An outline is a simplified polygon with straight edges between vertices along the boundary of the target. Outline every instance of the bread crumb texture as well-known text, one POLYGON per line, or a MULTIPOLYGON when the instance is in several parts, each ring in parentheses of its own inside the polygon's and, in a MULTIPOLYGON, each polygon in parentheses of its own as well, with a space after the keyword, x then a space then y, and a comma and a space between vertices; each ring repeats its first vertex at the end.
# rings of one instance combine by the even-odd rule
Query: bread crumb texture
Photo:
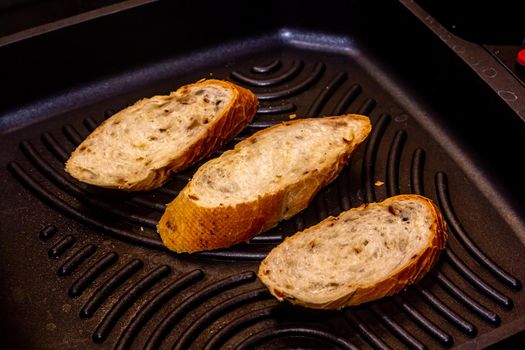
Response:
POLYGON ((436 252, 444 247, 446 235, 441 217, 436 208, 428 199, 418 196, 405 195, 392 198, 384 202, 365 205, 357 209, 346 211, 336 218, 330 217, 319 224, 293 236, 275 248, 261 264, 259 275, 262 280, 278 298, 291 300, 307 306, 323 308, 341 307, 369 301, 398 291, 407 284, 415 282, 430 268, 436 258, 436 252))
POLYGON ((175 252, 191 252, 223 248, 251 239, 255 235, 276 226, 280 221, 291 217, 308 206, 318 191, 333 180, 341 170, 356 147, 366 138, 371 128, 369 118, 358 115, 304 119, 288 121, 256 133, 221 155, 201 166, 187 185, 167 208, 158 225, 158 230, 165 244, 175 252))
POLYGON ((201 199, 200 204, 205 206, 232 205, 252 200, 267 193, 271 193, 297 182, 326 167, 332 167, 342 154, 348 153, 348 142, 356 142, 354 135, 362 132, 363 124, 351 118, 343 118, 331 119, 303 119, 296 123, 286 123, 265 131, 253 136, 230 151, 226 152, 220 157, 211 161, 194 175, 192 182, 191 193, 201 199))
MULTIPOLYGON (((192 148, 205 138, 210 136, 221 141, 220 135, 209 135, 210 131, 233 105, 238 94, 235 85, 220 81, 208 80, 185 86, 166 96, 157 96, 139 101, 133 105, 117 113, 103 123, 78 147, 66 164, 66 169, 71 175, 84 182, 105 187, 128 189, 142 181, 158 186, 155 177, 164 179, 168 171, 176 171, 189 165, 187 161, 189 151, 202 156, 205 150, 192 148)), ((252 118, 255 113, 256 101, 254 97, 245 101, 252 105, 243 106, 251 114, 242 118, 245 126, 252 118)), ((238 123, 230 121, 231 126, 235 127, 238 123)), ((219 146, 220 142, 213 142, 219 146)))

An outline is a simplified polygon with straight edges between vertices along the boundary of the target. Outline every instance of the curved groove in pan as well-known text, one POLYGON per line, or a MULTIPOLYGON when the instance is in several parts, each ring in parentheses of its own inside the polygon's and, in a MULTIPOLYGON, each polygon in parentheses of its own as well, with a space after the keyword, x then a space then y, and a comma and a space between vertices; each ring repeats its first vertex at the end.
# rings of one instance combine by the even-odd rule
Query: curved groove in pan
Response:
MULTIPOLYGON (((165 194, 170 196, 174 199, 178 194, 180 192, 164 186, 153 190, 153 192, 157 192, 165 194)), ((187 176, 181 173, 173 173, 175 174, 171 174, 171 178, 174 179, 182 180, 188 182, 191 178, 191 176, 187 176)))
POLYGON ((343 169, 339 175, 337 179, 337 188, 339 195, 339 210, 344 211, 349 210, 352 206, 350 198, 349 190, 348 189, 350 181, 350 169, 352 160, 350 159, 347 165, 343 169))
POLYGON ((236 318, 232 320, 211 337, 205 346, 203 350, 210 350, 219 349, 222 344, 232 335, 236 332, 250 325, 270 318, 276 315, 277 311, 275 306, 271 306, 251 311, 236 318))
POLYGON ((375 163, 377 156, 377 154, 382 137, 387 128, 391 118, 388 114, 381 114, 373 127, 367 142, 365 150, 362 168, 362 189, 365 196, 365 201, 368 203, 375 202, 376 198, 374 189, 375 163))
POLYGON ((78 132, 71 124, 66 124, 62 129, 63 133, 72 144, 72 145, 76 147, 86 138, 82 136, 78 133, 78 132))
POLYGON ((253 122, 246 127, 249 129, 263 129, 277 125, 283 123, 283 121, 281 120, 276 120, 272 121, 268 120, 258 120, 253 122))
POLYGON ((373 313, 392 334, 410 349, 419 350, 427 350, 428 347, 415 338, 405 329, 391 318, 385 313, 380 310, 376 305, 372 305, 370 309, 373 313))
POLYGON ((328 215, 328 212, 326 203, 326 199, 324 193, 319 193, 315 198, 313 202, 313 203, 315 207, 318 219, 320 221, 324 220, 328 215))
POLYGON ((474 257, 476 261, 495 277, 505 285, 515 290, 520 290, 522 285, 520 280, 513 276, 502 268, 497 264, 481 250, 464 229, 452 206, 448 191, 448 182, 446 174, 442 172, 437 172, 435 179, 437 195, 441 210, 450 229, 466 250, 474 257))
POLYGON ((425 152, 422 148, 417 148, 413 153, 411 161, 410 179, 410 183, 411 191, 416 194, 424 195, 424 175, 423 177, 424 172, 425 158, 425 152))
POLYGON ((322 63, 316 63, 313 69, 305 79, 291 87, 282 90, 256 94, 257 98, 262 101, 269 100, 273 100, 288 97, 303 91, 308 88, 320 79, 325 69, 325 65, 322 63))
POLYGON ((189 327, 182 332, 180 338, 176 340, 173 350, 181 350, 189 348, 191 343, 198 335, 201 332, 209 325, 224 315, 231 310, 237 309, 241 306, 252 302, 271 298, 271 294, 264 288, 259 289, 243 293, 235 296, 222 302, 199 316, 197 318, 189 327))
POLYGON ((257 110, 257 114, 275 114, 291 112, 295 110, 296 109, 296 105, 292 103, 284 103, 286 104, 270 105, 260 105, 257 110))
POLYGON ((407 136, 406 130, 398 130, 390 146, 390 149, 388 153, 387 164, 386 186, 387 192, 387 196, 389 197, 400 194, 399 183, 399 170, 402 152, 407 136))
POLYGON ((87 130, 91 132, 94 130, 98 127, 100 123, 96 121, 91 117, 86 117, 83 122, 83 123, 87 130))
POLYGON ((305 229, 305 226, 303 216, 302 218, 303 213, 301 212, 297 214, 293 218, 296 229, 296 231, 301 231, 305 229))
MULTIPOLYGON (((253 349, 257 346, 261 345, 276 338, 297 337, 321 341, 339 349, 350 350, 358 350, 359 348, 350 342, 327 331, 310 327, 282 326, 278 328, 272 328, 263 330, 248 337, 234 349, 239 350, 246 350, 253 349)), ((384 349, 389 349, 388 347, 384 349)))
POLYGON ((71 297, 76 297, 82 294, 95 279, 99 276, 111 266, 118 260, 118 254, 114 252, 110 252, 106 254, 87 269, 71 286, 68 291, 68 295, 71 297))
POLYGON ((240 285, 255 281, 256 275, 250 271, 228 277, 216 282, 201 290, 193 294, 172 310, 162 319, 158 325, 154 327, 154 331, 149 337, 144 347, 144 350, 151 350, 159 348, 166 334, 168 334, 178 321, 184 317, 188 312, 197 306, 205 302, 210 298, 226 290, 230 290, 240 285))
POLYGON ((395 301, 399 308, 405 312, 420 328, 433 338, 443 345, 449 347, 453 345, 454 341, 451 335, 445 332, 443 329, 427 318, 411 305, 407 302, 401 299, 394 298, 395 301))
POLYGON ((370 344, 373 349, 388 350, 392 348, 385 343, 377 334, 368 327, 355 315, 351 312, 346 312, 344 315, 346 320, 357 330, 360 335, 366 342, 370 344))
POLYGON ((334 76, 330 82, 323 88, 313 102, 305 115, 308 117, 318 117, 329 99, 336 91, 347 79, 347 74, 344 72, 340 72, 334 76))
POLYGON ((64 201, 56 196, 40 185, 40 183, 35 180, 16 162, 11 162, 8 166, 17 179, 34 192, 47 203, 52 207, 74 218, 78 221, 101 230, 116 238, 126 241, 137 243, 147 247, 162 250, 167 250, 159 238, 155 238, 145 237, 135 233, 126 231, 112 226, 107 225, 86 216, 80 211, 74 208, 64 201))
POLYGON ((233 249, 200 252, 191 254, 192 257, 199 257, 213 259, 229 260, 244 261, 259 261, 264 259, 269 252, 255 252, 239 250, 233 250, 236 248, 231 248, 233 249))
POLYGON ((47 132, 44 132, 41 136, 42 141, 46 147, 46 148, 50 150, 53 155, 62 163, 64 163, 68 160, 69 156, 69 153, 64 150, 59 144, 55 137, 51 134, 47 132))
POLYGON ((76 240, 75 236, 70 235, 66 235, 48 250, 48 256, 51 258, 57 258, 64 254, 65 252, 75 244, 76 240))
MULTIPOLYGON (((121 229, 86 216, 80 210, 76 209, 43 187, 16 162, 12 162, 8 164, 8 168, 19 181, 35 193, 52 207, 82 223, 96 228, 118 239, 139 244, 146 247, 164 251, 168 251, 159 237, 146 237, 134 232, 121 229)), ((226 250, 219 250, 193 253, 191 257, 199 257, 211 259, 219 259, 249 261, 258 261, 263 259, 268 254, 264 252, 240 251, 233 248, 226 250)), ((281 235, 269 235, 263 238, 256 238, 255 242, 259 243, 278 242, 282 239, 281 235)))
POLYGON ((450 308, 432 293, 428 290, 420 287, 413 287, 417 292, 427 304, 428 304, 436 311, 446 320, 451 324, 468 336, 473 337, 477 334, 477 328, 471 323, 466 320, 453 310, 450 308))
POLYGON ((79 315, 81 319, 91 318, 98 309, 104 302, 114 291, 134 274, 144 266, 143 262, 138 259, 134 259, 121 268, 104 282, 99 287, 86 302, 80 311, 79 315))
POLYGON ((355 100, 358 97, 362 90, 361 86, 358 84, 353 84, 345 93, 334 109, 332 113, 334 115, 341 115, 345 113, 347 109, 355 100))
POLYGON ((264 73, 269 73, 277 69, 281 66, 281 61, 278 59, 274 59, 274 60, 266 64, 259 65, 253 66, 251 70, 255 73, 263 74, 264 73))
POLYGON ((109 118, 117 112, 113 109, 108 109, 104 111, 104 118, 107 119, 109 118))
MULTIPOLYGON (((269 87, 277 85, 285 82, 291 79, 297 75, 301 70, 303 66, 303 61, 297 60, 291 63, 290 67, 276 76, 271 78, 261 79, 253 78, 237 71, 233 71, 229 74, 233 79, 241 83, 252 86, 259 87, 269 87)), ((255 68, 253 66, 252 70, 255 68)))
POLYGON ((143 278, 128 289, 124 293, 106 314, 98 325, 92 336, 93 341, 97 343, 101 343, 105 341, 116 323, 133 303, 141 297, 144 293, 155 285, 161 280, 171 273, 171 268, 165 264, 148 273, 144 278, 143 278))
POLYGON ((141 329, 161 307, 167 303, 174 296, 182 290, 202 279, 204 275, 203 271, 199 269, 195 269, 179 277, 170 283, 152 297, 147 303, 143 305, 126 327, 122 333, 114 349, 119 350, 129 349, 141 329))
POLYGON ((461 260, 449 247, 448 249, 442 252, 443 255, 448 263, 468 282, 487 297, 500 306, 506 309, 511 309, 513 306, 513 301, 508 297, 494 288, 486 282, 465 264, 461 260))
POLYGON ((47 226, 39 232, 39 239, 43 241, 46 241, 52 238, 58 231, 58 229, 53 225, 49 225, 47 226))
POLYGON ((360 108, 358 109, 357 114, 368 116, 376 106, 376 102, 375 100, 371 98, 367 98, 362 104, 360 108))
POLYGON ((466 293, 463 291, 441 272, 438 271, 433 274, 445 291, 446 291, 463 306, 472 312, 472 313, 493 326, 498 326, 501 322, 499 315, 492 311, 487 308, 479 303, 466 293))
POLYGON ((270 243, 279 243, 284 239, 284 235, 282 234, 278 234, 262 233, 250 239, 249 243, 259 243, 263 244, 270 243))
POLYGON ((77 251, 71 256, 59 267, 57 271, 57 275, 61 277, 68 276, 75 270, 85 261, 96 252, 97 246, 92 244, 88 244, 81 248, 77 251))
MULTIPOLYGON (((136 223, 142 225, 152 228, 156 227, 157 221, 131 213, 122 210, 117 206, 111 204, 88 195, 79 187, 68 180, 57 171, 40 156, 31 143, 27 141, 23 141, 20 145, 21 149, 27 157, 37 168, 41 170, 44 175, 53 182, 58 185, 59 188, 65 191, 81 201, 88 203, 98 208, 136 223)), ((164 205, 151 203, 148 208, 163 212, 166 209, 164 205)))

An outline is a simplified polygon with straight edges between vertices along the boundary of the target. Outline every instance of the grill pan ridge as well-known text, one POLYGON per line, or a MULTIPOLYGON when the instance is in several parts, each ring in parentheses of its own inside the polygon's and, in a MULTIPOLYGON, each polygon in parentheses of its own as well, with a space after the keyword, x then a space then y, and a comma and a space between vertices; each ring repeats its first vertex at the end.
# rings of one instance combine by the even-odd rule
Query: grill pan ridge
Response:
POLYGON ((370 69, 374 59, 350 40, 322 33, 280 29, 272 40, 256 51, 243 51, 241 41, 225 62, 210 62, 206 66, 159 80, 146 76, 143 90, 134 86, 131 90, 6 133, 1 141, 3 204, 1 209, 4 244, 0 249, 2 294, 0 299, 7 315, 0 326, 11 333, 7 341, 18 348, 44 348, 186 349, 319 348, 358 349, 484 347, 525 329, 525 298, 521 286, 525 270, 515 263, 525 258, 525 248, 512 227, 501 216, 432 131, 408 105, 385 88, 370 69), (63 165, 74 148, 101 122, 138 98, 156 93, 166 93, 182 84, 204 77, 227 79, 255 91, 261 102, 253 123, 212 158, 257 131, 289 119, 290 114, 312 118, 345 113, 369 114, 374 129, 333 183, 321 190, 309 207, 291 219, 245 243, 218 251, 177 255, 165 249, 154 228, 167 203, 179 192, 202 162, 177 175, 162 188, 145 193, 125 193, 94 188, 75 181, 64 172, 63 165), (401 193, 415 193, 428 196, 438 204, 448 224, 449 242, 435 267, 419 284, 407 288, 398 295, 340 311, 309 310, 276 301, 256 279, 257 264, 283 238, 344 210, 401 193))

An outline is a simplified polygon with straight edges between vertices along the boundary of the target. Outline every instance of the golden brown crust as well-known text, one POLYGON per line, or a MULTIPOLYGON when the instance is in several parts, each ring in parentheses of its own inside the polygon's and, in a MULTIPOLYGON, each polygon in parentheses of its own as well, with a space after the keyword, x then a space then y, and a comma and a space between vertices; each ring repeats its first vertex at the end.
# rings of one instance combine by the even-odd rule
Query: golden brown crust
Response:
MULTIPOLYGON (((432 213, 431 236, 425 248, 405 265, 401 267, 384 279, 376 283, 368 285, 352 286, 348 287, 348 291, 339 297, 332 300, 326 300, 322 302, 310 302, 298 299, 284 292, 273 287, 271 283, 263 272, 266 270, 266 259, 262 262, 259 268, 258 277, 269 289, 272 294, 280 300, 287 300, 295 304, 307 307, 321 309, 340 309, 349 306, 361 304, 400 292, 403 288, 420 280, 432 267, 438 259, 440 251, 444 249, 447 239, 446 224, 439 210, 433 201, 423 196, 410 194, 391 197, 378 204, 387 206, 389 202, 405 199, 416 200, 422 201, 431 208, 432 213)), ((309 231, 314 229, 318 226, 323 224, 322 222, 286 239, 293 240, 299 236, 297 235, 305 234, 309 231)), ((349 209, 356 211, 363 210, 367 207, 366 203, 357 208, 349 209)), ((327 220, 334 219, 329 217, 327 220)))
POLYGON ((193 252, 226 247, 236 243, 249 240, 254 233, 261 232, 265 227, 266 221, 276 221, 275 215, 280 198, 278 194, 256 205, 252 203, 244 203, 233 208, 224 207, 210 208, 202 208, 187 196, 183 191, 167 208, 158 225, 158 229, 165 244, 169 248, 177 252, 193 252))
MULTIPOLYGON (((171 173, 180 171, 194 164, 222 146, 241 131, 253 120, 258 104, 257 98, 251 91, 226 81, 212 80, 202 80, 195 83, 183 86, 179 90, 186 90, 193 86, 204 86, 208 84, 220 85, 232 90, 234 95, 222 114, 215 119, 209 126, 205 134, 193 142, 181 156, 171 160, 167 165, 159 168, 150 169, 147 176, 137 181, 127 181, 120 183, 97 182, 96 180, 80 179, 93 185, 109 188, 114 188, 127 191, 142 191, 149 190, 159 187, 166 182, 171 173)), ((103 123, 82 142, 88 142, 99 134, 101 129, 107 126, 110 122, 122 117, 121 113, 110 118, 103 123)), ((128 108, 139 108, 151 99, 169 100, 173 93, 167 96, 155 96, 149 99, 141 99, 128 108)), ((64 168, 75 177, 75 171, 70 166, 69 159, 64 168)), ((79 151, 81 144, 72 154, 70 158, 73 159, 79 151)))
MULTIPOLYGON (((168 248, 177 252, 192 252, 230 247, 235 244, 248 240, 257 234, 265 231, 275 226, 280 221, 288 218, 307 207, 319 190, 335 179, 338 174, 347 162, 354 149, 366 138, 371 129, 369 119, 359 115, 347 115, 353 118, 362 120, 367 122, 360 135, 356 135, 355 139, 348 143, 346 152, 340 154, 334 165, 320 169, 299 181, 275 192, 267 194, 253 201, 247 202, 234 206, 222 206, 211 208, 204 207, 187 195, 191 192, 192 181, 185 187, 173 202, 169 204, 157 227, 163 241, 168 248)), ((238 148, 250 144, 251 139, 269 131, 274 128, 301 122, 303 120, 293 120, 261 131, 244 140, 234 147, 238 148)), ((339 117, 326 117, 330 119, 339 117)))

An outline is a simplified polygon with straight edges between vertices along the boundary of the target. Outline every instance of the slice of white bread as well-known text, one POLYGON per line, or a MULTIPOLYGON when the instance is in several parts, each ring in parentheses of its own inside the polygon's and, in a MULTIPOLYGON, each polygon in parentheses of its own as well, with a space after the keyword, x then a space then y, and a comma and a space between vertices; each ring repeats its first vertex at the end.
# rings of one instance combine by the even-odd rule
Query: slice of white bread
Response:
POLYGON ((177 252, 193 252, 227 247, 248 240, 257 234, 275 226, 280 220, 287 219, 307 207, 317 192, 336 177, 354 150, 367 136, 372 128, 368 117, 357 115, 344 115, 331 117, 304 119, 286 122, 258 132, 238 144, 231 150, 203 165, 188 184, 168 206, 158 225, 158 230, 166 246, 177 252))
POLYGON ((169 95, 157 96, 141 100, 110 117, 90 134, 77 148, 66 163, 65 170, 78 180, 97 186, 120 189, 129 191, 148 190, 161 186, 168 178, 170 173, 182 170, 190 166, 211 153, 237 134, 253 120, 258 103, 256 96, 248 90, 225 81, 213 80, 203 80, 196 83, 184 86, 169 95))
POLYGON ((397 195, 379 203, 366 204, 342 213, 337 217, 330 217, 311 227, 290 237, 273 249, 260 265, 258 276, 276 298, 308 307, 323 309, 337 309, 370 301, 399 292, 407 285, 417 282, 427 273, 438 258, 439 253, 445 246, 447 235, 444 221, 437 207, 430 199, 417 195, 397 195))

